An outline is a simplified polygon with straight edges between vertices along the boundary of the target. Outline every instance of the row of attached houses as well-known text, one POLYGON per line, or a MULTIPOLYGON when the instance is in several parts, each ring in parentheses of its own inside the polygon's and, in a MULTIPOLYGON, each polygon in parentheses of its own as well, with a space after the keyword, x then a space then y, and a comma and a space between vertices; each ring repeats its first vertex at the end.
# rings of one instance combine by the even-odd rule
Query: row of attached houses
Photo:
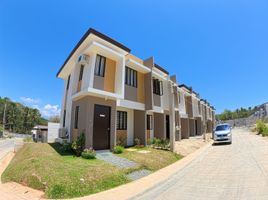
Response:
POLYGON ((205 100, 200 99, 198 94, 192 90, 192 88, 185 85, 179 85, 176 80, 176 76, 170 76, 167 70, 156 64, 153 57, 143 60, 131 54, 131 50, 127 47, 107 36, 93 29, 89 29, 81 39, 66 60, 56 76, 64 80, 64 94, 62 100, 62 105, 60 137, 66 139, 70 142, 76 139, 79 134, 84 133, 86 137, 86 147, 91 147, 95 149, 107 149, 112 148, 119 143, 128 146, 133 146, 136 138, 139 139, 140 143, 146 145, 151 139, 156 138, 170 139, 171 145, 176 141, 212 131, 215 119, 215 109, 205 100))

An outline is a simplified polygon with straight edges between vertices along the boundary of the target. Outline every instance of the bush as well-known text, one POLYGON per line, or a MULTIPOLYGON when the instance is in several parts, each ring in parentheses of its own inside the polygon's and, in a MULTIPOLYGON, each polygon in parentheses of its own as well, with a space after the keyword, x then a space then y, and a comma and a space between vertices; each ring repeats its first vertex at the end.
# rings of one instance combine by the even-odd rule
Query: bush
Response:
POLYGON ((85 159, 95 159, 96 155, 96 154, 95 150, 91 148, 92 149, 83 149, 85 150, 81 153, 81 157, 85 159))
POLYGON ((24 138, 23 137, 23 142, 33 142, 33 140, 32 136, 28 136, 24 138))
POLYGON ((164 139, 154 138, 152 141, 152 146, 153 148, 157 148, 167 150, 170 148, 170 144, 168 139, 164 139))
POLYGON ((268 128, 264 121, 262 120, 257 120, 256 125, 256 131, 263 136, 268 136, 268 128))
POLYGON ((136 138, 134 139, 135 145, 139 146, 140 144, 140 139, 138 138, 136 138))
POLYGON ((76 155, 77 156, 81 156, 82 151, 83 152, 85 145, 85 135, 86 134, 82 133, 78 136, 77 140, 74 141, 71 146, 72 149, 76 155))
POLYGON ((121 146, 118 145, 113 148, 113 153, 118 154, 119 154, 123 153, 124 149, 124 148, 125 147, 121 146))
POLYGON ((62 144, 62 148, 64 152, 68 152, 72 150, 72 144, 71 144, 64 140, 62 144))

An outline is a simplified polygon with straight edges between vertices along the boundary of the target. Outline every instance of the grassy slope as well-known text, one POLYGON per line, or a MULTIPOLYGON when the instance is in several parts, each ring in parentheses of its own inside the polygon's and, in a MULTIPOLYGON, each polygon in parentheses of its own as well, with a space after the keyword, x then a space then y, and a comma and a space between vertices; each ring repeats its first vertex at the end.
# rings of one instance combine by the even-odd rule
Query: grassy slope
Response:
POLYGON ((137 162, 140 166, 125 170, 119 169, 99 160, 87 160, 75 157, 69 152, 65 152, 59 145, 55 144, 52 145, 39 143, 27 143, 15 156, 8 167, 2 175, 2 181, 5 182, 14 181, 28 186, 37 189, 45 191, 46 198, 67 198, 83 196, 106 190, 108 189, 128 182, 126 174, 139 169, 144 168, 155 171, 177 161, 182 158, 181 156, 168 151, 158 150, 146 147, 137 149, 137 151, 124 151, 124 153, 117 155, 137 162), (136 152, 142 150, 147 150, 151 153, 144 154, 136 152), (79 179, 84 179, 84 183, 79 179))
POLYGON ((50 144, 30 143, 25 145, 17 154, 3 174, 2 179, 3 182, 13 181, 24 184, 36 189, 44 190, 47 198, 62 198, 83 196, 105 190, 128 182, 127 178, 122 171, 99 160, 86 160, 81 158, 77 158, 70 155, 60 156, 50 144), (79 179, 84 178, 84 183, 79 179))
MULTIPOLYGON (((182 158, 182 156, 171 152, 170 151, 160 150, 155 149, 147 147, 143 147, 145 148, 141 148, 135 149, 138 151, 126 151, 125 149, 124 153, 119 155, 120 156, 134 161, 138 163, 144 168, 154 171, 155 171, 162 168, 167 166, 177 161, 182 158), (146 150, 151 151, 148 153, 139 153, 137 152, 142 150, 146 150)), ((130 149, 134 149, 136 148, 132 148, 130 149)))

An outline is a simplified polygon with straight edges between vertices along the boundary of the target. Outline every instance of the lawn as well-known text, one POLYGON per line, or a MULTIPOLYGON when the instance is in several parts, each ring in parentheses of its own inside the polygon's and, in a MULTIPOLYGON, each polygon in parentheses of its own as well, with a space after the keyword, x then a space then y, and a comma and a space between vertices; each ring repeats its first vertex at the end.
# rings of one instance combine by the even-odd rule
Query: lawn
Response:
POLYGON ((23 147, 15 156, 8 167, 4 172, 2 176, 2 181, 5 182, 14 181, 33 188, 45 191, 45 196, 48 198, 67 198, 83 196, 98 192, 129 182, 126 177, 123 171, 104 162, 96 159, 92 160, 87 160, 75 157, 71 154, 62 152, 58 145, 53 145, 37 143, 27 143, 23 147))
POLYGON ((183 157, 180 155, 176 154, 169 151, 163 150, 154 149, 149 147, 139 148, 131 147, 129 152, 127 149, 121 154, 118 155, 120 156, 136 162, 143 168, 153 171, 155 171, 167 166, 181 159, 183 157))
POLYGON ((131 172, 141 169, 148 169, 154 171, 171 164, 182 158, 181 156, 168 151, 152 149, 148 147, 140 148, 128 148, 132 150, 130 151, 125 150, 122 154, 117 155, 139 163, 138 167, 127 169, 120 169, 108 164, 103 161, 97 159, 91 160, 87 160, 79 157, 75 157, 70 151, 64 151, 61 145, 57 144, 33 143, 26 143, 17 153, 1 177, 3 182, 7 182, 14 181, 45 192, 45 197, 50 198, 68 198, 84 196, 106 190, 129 182, 126 175, 131 172), (140 153, 140 151, 148 151, 148 153, 140 153))

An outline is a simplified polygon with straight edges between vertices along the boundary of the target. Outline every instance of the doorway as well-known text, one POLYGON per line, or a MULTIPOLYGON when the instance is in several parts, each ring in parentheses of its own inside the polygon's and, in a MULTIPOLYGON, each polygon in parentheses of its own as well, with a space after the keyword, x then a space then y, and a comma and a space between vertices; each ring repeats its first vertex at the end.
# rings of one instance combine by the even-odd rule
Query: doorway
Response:
POLYGON ((94 108, 94 114, 93 133, 93 147, 95 150, 108 149, 110 148, 110 112, 111 108, 108 106, 99 105, 95 105, 94 108))

